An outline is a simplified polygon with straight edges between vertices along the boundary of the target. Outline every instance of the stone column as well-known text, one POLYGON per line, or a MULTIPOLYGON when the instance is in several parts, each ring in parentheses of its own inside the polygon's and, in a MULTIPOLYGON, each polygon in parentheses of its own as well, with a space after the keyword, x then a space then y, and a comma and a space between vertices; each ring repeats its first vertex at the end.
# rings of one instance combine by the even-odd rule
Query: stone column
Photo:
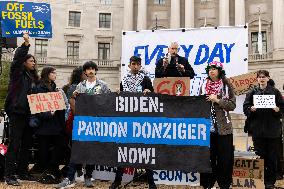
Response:
POLYGON ((138 0, 138 7, 137 24, 137 30, 146 30, 147 28, 147 0, 138 0))
POLYGON ((185 28, 194 28, 194 0, 185 0, 185 28))
POLYGON ((247 24, 245 22, 245 0, 235 0, 235 25, 243 25, 247 24))
POLYGON ((133 0, 124 0, 124 17, 123 30, 128 31, 132 31, 133 29, 133 0))
POLYGON ((222 26, 229 26, 229 0, 219 0, 219 25, 222 26))
POLYGON ((171 29, 175 29, 180 28, 180 0, 171 0, 171 11, 170 26, 171 29))
POLYGON ((273 0, 273 36, 274 48, 273 57, 276 59, 282 58, 284 57, 283 53, 284 49, 284 19, 283 21, 284 15, 284 1, 282 0, 273 0))

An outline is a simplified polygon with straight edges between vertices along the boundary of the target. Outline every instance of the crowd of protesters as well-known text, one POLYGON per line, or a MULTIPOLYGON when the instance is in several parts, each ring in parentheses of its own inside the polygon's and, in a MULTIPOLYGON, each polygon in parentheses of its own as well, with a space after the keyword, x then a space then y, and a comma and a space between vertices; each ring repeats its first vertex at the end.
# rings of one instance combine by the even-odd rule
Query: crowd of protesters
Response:
MULTIPOLYGON (((92 173, 95 165, 80 165, 70 162, 70 145, 72 145, 72 124, 75 112, 75 104, 77 96, 83 93, 90 95, 95 95, 109 93, 109 88, 105 82, 97 78, 98 67, 94 62, 90 61, 72 71, 70 82, 61 89, 56 88, 56 68, 49 66, 43 67, 39 78, 37 73, 35 57, 28 53, 30 45, 28 35, 24 34, 24 43, 16 50, 10 71, 10 81, 5 106, 5 110, 10 120, 9 131, 9 142, 6 157, 5 182, 9 185, 20 186, 19 180, 37 181, 46 184, 56 184, 55 188, 75 187, 75 173, 82 174, 82 167, 85 167, 84 183, 85 187, 94 187, 92 180, 92 173), (27 95, 37 93, 57 92, 61 91, 66 101, 67 110, 50 111, 31 115, 27 95), (28 168, 29 150, 32 145, 33 136, 36 136, 38 143, 38 159, 36 163, 40 171, 40 177, 36 179, 28 168), (59 166, 65 158, 65 172, 59 171, 59 166)), ((205 70, 208 76, 200 88, 200 95, 206 95, 207 100, 211 105, 210 158, 212 173, 201 173, 201 185, 205 188, 212 188, 216 181, 221 189, 228 189, 232 182, 232 176, 234 152, 233 143, 233 129, 229 111, 233 111, 236 107, 236 99, 232 86, 227 78, 223 65, 219 62, 210 62, 205 70)), ((256 154, 264 159, 265 172, 264 176, 265 188, 273 188, 276 180, 277 164, 279 157, 278 147, 281 133, 281 118, 284 108, 284 102, 280 92, 273 86, 269 84, 269 72, 265 70, 258 70, 257 75, 258 85, 248 92, 243 106, 244 113, 247 117, 246 128, 252 135, 256 154), (276 108, 254 108, 253 95, 275 95, 276 108)), ((155 77, 185 77, 194 78, 195 74, 187 59, 178 55, 178 42, 170 43, 167 55, 156 63, 155 77)), ((138 92, 148 93, 154 91, 152 83, 146 71, 142 69, 140 57, 132 56, 128 65, 130 71, 124 76, 117 91, 138 92)), ((115 179, 109 188, 115 189, 120 187, 124 168, 118 167, 115 179)), ((152 170, 146 168, 149 189, 156 189, 152 170)))

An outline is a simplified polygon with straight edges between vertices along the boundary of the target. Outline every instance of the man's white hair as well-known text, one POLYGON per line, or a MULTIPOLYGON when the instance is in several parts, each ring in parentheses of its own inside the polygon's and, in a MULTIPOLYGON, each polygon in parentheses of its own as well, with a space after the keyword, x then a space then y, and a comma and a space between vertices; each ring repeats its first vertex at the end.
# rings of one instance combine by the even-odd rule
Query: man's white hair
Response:
POLYGON ((175 46, 179 46, 178 42, 171 42, 169 46, 170 47, 175 46))

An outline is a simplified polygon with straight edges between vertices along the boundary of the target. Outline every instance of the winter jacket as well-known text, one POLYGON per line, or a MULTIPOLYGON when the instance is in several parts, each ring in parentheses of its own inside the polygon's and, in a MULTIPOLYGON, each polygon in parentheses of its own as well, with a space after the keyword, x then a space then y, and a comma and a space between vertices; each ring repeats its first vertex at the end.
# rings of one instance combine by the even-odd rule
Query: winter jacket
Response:
POLYGON ((29 50, 29 46, 25 46, 23 43, 16 51, 10 69, 10 79, 8 87, 8 93, 5 102, 5 111, 8 115, 8 116, 12 114, 29 115, 30 114, 30 110, 27 98, 27 95, 31 94, 31 90, 36 84, 35 74, 33 73, 36 71, 31 72, 25 69, 24 65, 23 64, 23 58, 27 55, 29 50))
POLYGON ((81 82, 76 86, 76 90, 80 93, 85 93, 89 95, 92 95, 105 93, 109 93, 111 92, 107 85, 104 81, 97 79, 96 82, 95 86, 93 88, 89 89, 88 90, 86 84, 87 80, 85 80, 81 82))
POLYGON ((256 87, 252 89, 247 93, 246 98, 243 104, 243 110, 245 114, 249 119, 249 123, 251 132, 253 137, 257 137, 274 138, 280 137, 281 123, 282 125, 281 120, 280 120, 284 111, 284 102, 281 94, 279 90, 269 85, 263 90, 258 87, 256 87), (251 111, 251 107, 254 105, 253 100, 253 95, 275 95, 275 100, 276 106, 280 108, 280 112, 276 112, 271 108, 264 108, 258 109, 254 112, 251 111))
MULTIPOLYGON (((231 134, 233 133, 233 129, 231 119, 231 115, 230 117, 229 111, 233 111, 236 107, 236 97, 235 97, 232 85, 229 83, 228 79, 224 78, 223 81, 223 86, 222 91, 220 95, 218 95, 218 99, 220 99, 219 103, 213 103, 214 109, 215 109, 217 125, 217 131, 219 135, 226 135, 231 134)), ((206 94, 205 89, 206 84, 207 80, 204 80, 206 81, 202 84, 200 94, 204 95, 206 94)))
MULTIPOLYGON (((65 125, 65 110, 58 110, 52 115, 50 111, 48 112, 43 112, 36 115, 38 116, 40 121, 40 126, 35 130, 36 134, 41 135, 58 135, 62 133, 64 129, 65 125)), ((51 84, 51 89, 49 89, 45 83, 41 82, 37 85, 35 92, 38 93, 56 92, 58 91, 56 88, 56 84, 54 83, 51 84)))

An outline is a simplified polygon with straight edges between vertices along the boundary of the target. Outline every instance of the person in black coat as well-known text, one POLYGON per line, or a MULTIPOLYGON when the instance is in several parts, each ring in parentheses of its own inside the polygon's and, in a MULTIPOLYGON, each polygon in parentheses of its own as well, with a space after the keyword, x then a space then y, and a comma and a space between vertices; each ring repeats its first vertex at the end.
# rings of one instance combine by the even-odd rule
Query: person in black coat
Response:
POLYGON ((8 150, 6 155, 5 170, 5 180, 8 185, 12 185, 16 186, 20 185, 15 175, 18 175, 21 180, 34 180, 34 177, 29 174, 28 170, 29 150, 32 144, 32 130, 29 126, 30 112, 29 103, 28 105, 27 95, 31 94, 31 91, 38 81, 38 77, 36 68, 36 64, 34 56, 28 53, 30 45, 29 42, 29 35, 24 33, 23 38, 25 42, 16 50, 10 69, 10 79, 8 89, 8 94, 5 101, 5 111, 8 115, 10 124, 9 127, 9 141, 8 150))
POLYGON ((172 77, 190 77, 190 79, 194 79, 195 73, 193 69, 186 58, 182 57, 177 54, 179 46, 177 42, 172 42, 174 43, 171 43, 168 49, 168 52, 165 57, 161 59, 156 63, 155 74, 155 78, 172 77))
MULTIPOLYGON (((39 159, 40 165, 44 168, 44 172, 41 177, 38 181, 45 184, 59 183, 58 173, 59 167, 60 162, 64 156, 64 152, 66 148, 66 140, 64 135, 65 119, 65 110, 57 110, 53 111, 43 112, 36 115, 40 121, 39 127, 35 130, 35 134, 37 135, 39 143, 39 159), (49 151, 51 145, 53 148, 51 151, 49 151)), ((47 66, 42 69, 40 81, 36 88, 36 93, 58 92, 55 82, 56 78, 56 71, 54 67, 47 66)))
MULTIPOLYGON (((120 88, 121 89, 116 92, 124 91, 131 92, 143 92, 144 94, 150 92, 154 92, 154 88, 153 88, 151 80, 144 71, 141 70, 141 58, 136 56, 132 56, 130 59, 130 62, 128 66, 130 69, 129 74, 128 72, 126 76, 124 76, 120 84, 120 88)), ((115 179, 111 186, 110 185, 109 189, 116 189, 120 187, 122 179, 124 169, 120 167, 118 167, 116 173, 115 179)), ((155 189, 157 188, 154 182, 153 175, 153 171, 149 169, 146 169, 147 178, 149 187, 149 189, 155 189)))
POLYGON ((269 78, 270 78, 268 70, 259 70, 257 73, 257 80, 259 85, 246 94, 246 98, 243 105, 243 110, 246 116, 249 117, 249 123, 252 135, 253 142, 256 153, 258 155, 264 160, 264 178, 265 188, 273 188, 276 181, 277 166, 279 143, 280 134, 282 125, 281 122, 281 118, 284 111, 284 102, 281 94, 279 90, 272 86, 268 84, 269 78), (275 102, 276 106, 273 108, 255 108, 253 100, 253 95, 275 95, 275 102))

